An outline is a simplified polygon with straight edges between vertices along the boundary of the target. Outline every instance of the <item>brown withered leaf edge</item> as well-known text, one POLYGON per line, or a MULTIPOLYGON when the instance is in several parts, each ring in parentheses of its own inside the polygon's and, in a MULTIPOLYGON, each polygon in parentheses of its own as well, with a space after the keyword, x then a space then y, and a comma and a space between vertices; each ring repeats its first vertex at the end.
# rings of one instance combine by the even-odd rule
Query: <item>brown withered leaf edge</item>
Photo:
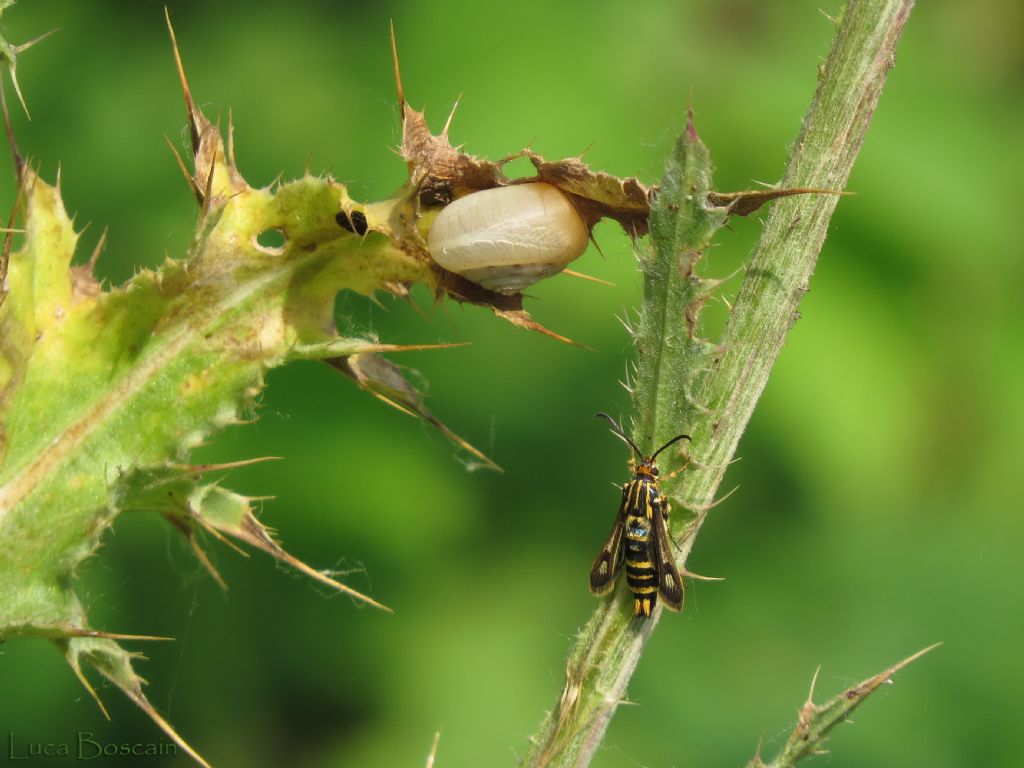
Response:
MULTIPOLYGON (((410 191, 420 209, 439 208, 467 194, 496 187, 543 181, 560 189, 573 203, 590 229, 603 217, 616 220, 630 237, 637 238, 648 234, 650 205, 659 190, 633 177, 622 178, 591 169, 577 157, 550 162, 528 148, 496 161, 473 156, 450 144, 449 133, 454 107, 439 135, 432 134, 423 113, 414 109, 406 101, 399 68, 395 38, 392 29, 392 49, 397 90, 402 117, 402 137, 400 152, 408 167, 410 191), (507 163, 523 157, 529 158, 537 176, 511 179, 502 170, 507 163)), ((490 291, 434 265, 438 290, 458 301, 488 306, 497 314, 518 324, 560 338, 532 320, 522 308, 522 294, 505 295, 490 291)), ((730 215, 747 216, 771 200, 799 194, 839 194, 831 190, 801 188, 769 189, 708 193, 706 203, 709 207, 726 208, 730 215)))
MULTIPOLYGON (((603 218, 615 219, 631 237, 647 235, 650 204, 658 192, 657 186, 649 186, 634 177, 622 178, 591 169, 577 157, 550 162, 531 150, 526 149, 497 161, 482 159, 464 152, 450 143, 448 133, 451 118, 438 136, 431 133, 422 112, 415 111, 405 101, 399 85, 400 102, 403 114, 403 134, 401 154, 408 165, 411 185, 418 191, 418 203, 424 207, 442 207, 465 194, 501 186, 541 182, 557 187, 571 199, 590 227, 603 218), (503 172, 505 164, 523 157, 529 158, 537 173, 534 177, 508 179, 503 172)), ((772 200, 800 194, 843 194, 839 191, 813 188, 768 188, 763 189, 708 193, 706 203, 710 208, 727 208, 730 215, 747 216, 772 200)))

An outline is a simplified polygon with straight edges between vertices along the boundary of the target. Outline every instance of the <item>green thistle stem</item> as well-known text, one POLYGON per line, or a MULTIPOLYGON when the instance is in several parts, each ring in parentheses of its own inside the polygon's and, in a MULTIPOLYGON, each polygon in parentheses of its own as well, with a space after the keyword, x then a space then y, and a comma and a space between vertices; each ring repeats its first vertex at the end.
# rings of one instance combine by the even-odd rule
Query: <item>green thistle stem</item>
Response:
MULTIPOLYGON (((710 159, 691 123, 678 141, 651 217, 651 255, 641 257, 645 293, 635 334, 638 350, 637 374, 633 383, 636 442, 645 451, 684 428, 694 436, 692 468, 666 490, 677 505, 672 528, 683 540, 677 563, 683 567, 789 330, 797 317, 797 308, 810 279, 838 198, 832 194, 789 197, 773 204, 720 343, 714 346, 696 337, 696 316, 713 285, 697 276, 695 267, 714 233, 725 222, 725 210, 705 204, 710 185, 710 159)), ((913 7, 913 0, 851 0, 841 19, 815 94, 780 186, 843 190, 893 61, 897 41, 913 7)), ((558 703, 541 724, 523 766, 584 766, 589 763, 619 702, 625 699, 628 682, 660 614, 660 607, 649 621, 634 620, 624 599, 603 600, 579 635, 568 656, 566 682, 558 703)))

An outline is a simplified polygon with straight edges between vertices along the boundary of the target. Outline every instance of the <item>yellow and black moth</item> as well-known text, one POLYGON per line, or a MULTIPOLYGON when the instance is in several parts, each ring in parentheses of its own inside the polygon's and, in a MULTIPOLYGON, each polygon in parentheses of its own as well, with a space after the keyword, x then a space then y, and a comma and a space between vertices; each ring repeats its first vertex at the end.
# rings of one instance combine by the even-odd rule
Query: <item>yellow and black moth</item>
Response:
POLYGON ((649 618, 660 594, 666 607, 675 611, 681 610, 684 596, 683 582, 672 558, 667 527, 670 506, 660 487, 655 459, 665 449, 682 439, 691 440, 687 434, 677 435, 649 456, 644 456, 633 441, 611 417, 599 412, 596 417, 606 419, 611 425, 613 431, 631 447, 637 459, 633 478, 622 487, 622 498, 612 532, 593 565, 590 575, 590 592, 599 596, 612 591, 624 561, 626 566, 627 584, 634 597, 634 615, 649 618))

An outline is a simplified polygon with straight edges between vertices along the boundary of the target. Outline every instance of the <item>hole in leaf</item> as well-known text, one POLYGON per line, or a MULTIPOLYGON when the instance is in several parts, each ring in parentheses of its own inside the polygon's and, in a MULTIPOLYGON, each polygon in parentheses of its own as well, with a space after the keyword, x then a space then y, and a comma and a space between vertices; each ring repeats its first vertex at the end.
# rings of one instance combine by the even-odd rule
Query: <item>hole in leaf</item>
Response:
POLYGON ((533 178, 537 176, 537 171, 530 159, 526 157, 519 157, 502 166, 502 172, 508 179, 520 179, 533 178))
POLYGON ((284 247, 287 241, 285 233, 280 228, 267 228, 259 233, 256 237, 256 242, 259 248, 269 253, 279 254, 284 252, 284 247))

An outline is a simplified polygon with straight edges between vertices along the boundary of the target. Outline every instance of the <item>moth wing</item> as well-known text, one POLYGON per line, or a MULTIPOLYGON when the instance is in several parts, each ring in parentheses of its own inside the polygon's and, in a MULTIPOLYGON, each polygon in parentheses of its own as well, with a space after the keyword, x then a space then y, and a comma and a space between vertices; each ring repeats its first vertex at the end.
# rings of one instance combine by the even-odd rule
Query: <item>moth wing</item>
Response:
POLYGON ((665 519, 662 514, 657 513, 652 516, 655 535, 652 540, 653 558, 656 566, 658 578, 658 592, 667 608, 674 611, 681 611, 684 598, 684 587, 682 579, 673 561, 665 519))
POLYGON ((612 590, 624 559, 624 552, 622 546, 622 537, 625 520, 625 493, 616 518, 611 534, 594 562, 590 574, 590 590, 592 594, 600 596, 606 594, 612 590))

